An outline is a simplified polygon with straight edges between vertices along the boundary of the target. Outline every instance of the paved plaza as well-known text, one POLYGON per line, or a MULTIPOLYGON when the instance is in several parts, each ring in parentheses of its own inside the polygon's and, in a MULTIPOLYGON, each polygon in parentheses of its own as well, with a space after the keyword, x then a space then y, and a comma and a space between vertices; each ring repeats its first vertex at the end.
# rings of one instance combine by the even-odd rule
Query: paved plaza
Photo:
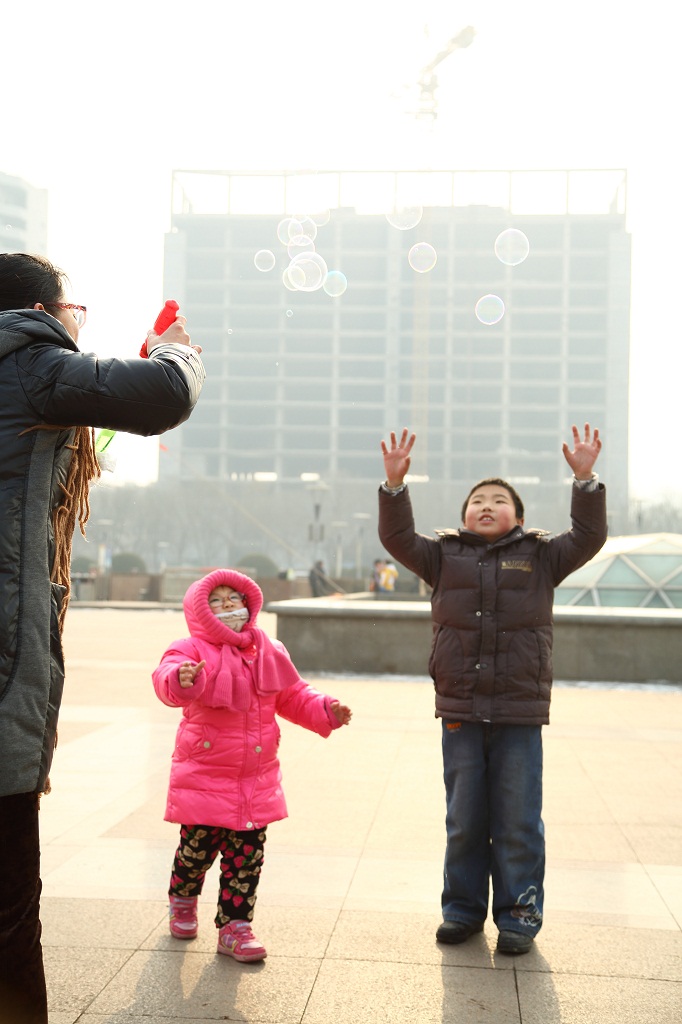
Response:
MULTIPOLYGON (((73 607, 66 625, 67 684, 52 775, 53 792, 42 802, 43 935, 51 1024, 170 1024, 177 1021, 244 1021, 253 1024, 646 1024, 678 1024, 682 1017, 682 691, 678 688, 555 686, 551 726, 545 730, 545 811, 548 862, 544 927, 532 952, 517 958, 496 955, 494 925, 459 947, 436 945, 445 826, 439 724, 434 718, 432 686, 427 678, 310 676, 310 682, 353 707, 353 722, 326 740, 282 721, 281 757, 290 818, 270 826, 254 928, 270 954, 261 964, 242 965, 215 953, 216 864, 210 873, 200 905, 200 937, 182 943, 168 934, 166 892, 178 832, 163 816, 171 752, 180 712, 163 706, 154 695, 149 674, 169 642, 187 634, 181 611, 73 607)), ((274 633, 275 617, 263 614, 260 625, 274 633)))

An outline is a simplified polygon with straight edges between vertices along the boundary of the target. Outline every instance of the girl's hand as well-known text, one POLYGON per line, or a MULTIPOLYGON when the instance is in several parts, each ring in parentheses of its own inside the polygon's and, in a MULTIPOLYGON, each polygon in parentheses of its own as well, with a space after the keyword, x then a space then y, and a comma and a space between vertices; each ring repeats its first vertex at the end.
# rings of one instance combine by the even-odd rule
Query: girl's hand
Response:
POLYGON ((584 425, 584 440, 580 441, 580 435, 576 425, 572 427, 574 446, 572 453, 567 444, 563 443, 562 450, 567 462, 578 480, 586 480, 592 478, 592 470, 603 445, 599 436, 599 431, 596 427, 591 437, 589 422, 584 425))
POLYGON ((204 667, 206 663, 204 659, 199 663, 195 663, 188 661, 182 663, 179 668, 179 683, 182 688, 189 688, 193 686, 195 677, 204 667))
POLYGON ((415 433, 408 437, 408 431, 406 427, 402 433, 400 441, 397 441, 395 432, 390 433, 390 450, 384 440, 381 441, 381 449, 383 453, 387 484, 392 487, 401 485, 409 469, 411 461, 410 455, 415 439, 415 433))
POLYGON ((347 706, 341 705, 339 701, 334 701, 331 705, 331 710, 341 725, 348 725, 352 717, 351 709, 347 706))

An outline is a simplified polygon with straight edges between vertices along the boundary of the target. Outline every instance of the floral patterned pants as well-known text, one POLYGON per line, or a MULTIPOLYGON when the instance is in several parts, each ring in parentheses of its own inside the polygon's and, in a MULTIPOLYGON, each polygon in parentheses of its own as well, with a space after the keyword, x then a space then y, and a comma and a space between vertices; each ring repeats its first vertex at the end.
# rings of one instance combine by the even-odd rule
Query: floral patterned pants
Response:
POLYGON ((220 852, 220 884, 217 913, 215 923, 218 928, 233 920, 253 920, 256 892, 263 862, 266 828, 244 831, 200 825, 181 825, 180 840, 175 856, 168 895, 193 898, 201 893, 207 872, 220 852))

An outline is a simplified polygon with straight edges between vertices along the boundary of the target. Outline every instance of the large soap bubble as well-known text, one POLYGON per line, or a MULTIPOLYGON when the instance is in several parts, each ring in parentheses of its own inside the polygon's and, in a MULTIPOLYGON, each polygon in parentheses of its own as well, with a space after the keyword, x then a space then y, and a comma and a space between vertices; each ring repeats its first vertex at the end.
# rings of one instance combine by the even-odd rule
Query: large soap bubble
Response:
POLYGON ((301 222, 293 217, 287 217, 280 221, 277 228, 277 236, 279 240, 283 245, 287 245, 292 238, 303 233, 301 222))
POLYGON ((312 238, 305 234, 300 234, 293 237, 289 242, 287 246, 287 252, 290 259, 306 251, 315 251, 315 244, 312 238))
POLYGON ((499 296, 492 294, 487 294, 480 298, 475 305, 475 315, 480 322, 486 325, 493 325, 499 322, 505 314, 505 306, 503 301, 499 296))
POLYGON ((292 219, 300 225, 300 230, 296 233, 299 234, 304 235, 314 241, 317 235, 317 224, 313 218, 307 215, 295 215, 292 219))
POLYGON ((495 241, 494 250, 497 257, 503 264, 510 266, 518 265, 525 260, 529 253, 530 247, 528 239, 524 233, 517 229, 511 228, 500 233, 495 241))
POLYGON ((305 252, 294 257, 289 265, 289 279, 295 284, 295 290, 308 292, 317 290, 323 286, 328 270, 325 260, 317 252, 305 252), (299 283, 302 275, 303 281, 299 283))

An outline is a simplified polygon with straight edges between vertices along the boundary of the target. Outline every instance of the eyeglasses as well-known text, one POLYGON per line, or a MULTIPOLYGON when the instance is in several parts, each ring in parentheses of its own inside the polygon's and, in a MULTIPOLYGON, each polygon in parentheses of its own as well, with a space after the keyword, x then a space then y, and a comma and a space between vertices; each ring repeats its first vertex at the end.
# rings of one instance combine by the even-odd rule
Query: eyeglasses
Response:
POLYGON ((83 326, 86 320, 87 309, 85 306, 71 303, 55 302, 57 303, 45 303, 46 306, 49 306, 62 309, 68 309, 72 310, 74 318, 76 321, 79 328, 83 326))
POLYGON ((235 602, 245 603, 245 596, 236 592, 232 592, 224 597, 217 596, 209 599, 209 605, 222 605, 225 601, 229 601, 231 603, 237 603, 235 602))

